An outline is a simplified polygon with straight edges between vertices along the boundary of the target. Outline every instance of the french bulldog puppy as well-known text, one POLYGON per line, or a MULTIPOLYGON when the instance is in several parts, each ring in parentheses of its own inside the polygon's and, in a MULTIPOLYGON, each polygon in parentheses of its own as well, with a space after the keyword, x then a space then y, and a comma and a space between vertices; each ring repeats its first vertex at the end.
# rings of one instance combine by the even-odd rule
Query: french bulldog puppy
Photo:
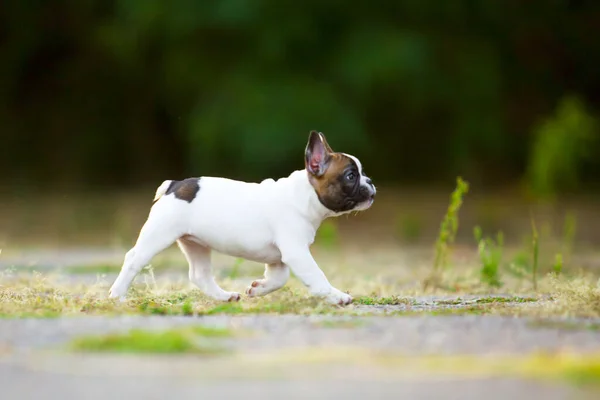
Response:
POLYGON ((250 183, 217 177, 203 177, 164 181, 158 188, 148 217, 140 232, 134 247, 126 253, 121 271, 109 291, 109 297, 123 300, 134 278, 154 256, 176 242, 189 263, 189 279, 209 297, 222 301, 239 301, 240 294, 223 290, 215 281, 211 266, 211 251, 266 264, 264 277, 253 282, 245 292, 250 297, 266 295, 284 286, 289 278, 290 270, 302 281, 312 295, 326 299, 330 303, 344 305, 352 303, 352 297, 332 286, 311 255, 310 248, 317 230, 324 219, 355 211, 366 210, 373 204, 377 189, 364 173, 360 161, 352 155, 335 152, 330 148, 323 133, 311 130, 305 152, 305 169, 295 171, 288 176, 277 180, 267 179, 259 183, 250 183))

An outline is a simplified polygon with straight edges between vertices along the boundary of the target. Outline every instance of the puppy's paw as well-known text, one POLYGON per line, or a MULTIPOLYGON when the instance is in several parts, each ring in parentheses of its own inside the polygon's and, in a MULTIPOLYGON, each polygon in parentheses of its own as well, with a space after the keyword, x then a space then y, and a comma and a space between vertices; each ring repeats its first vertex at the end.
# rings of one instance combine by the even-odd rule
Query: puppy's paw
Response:
POLYGON ((125 293, 121 293, 121 292, 112 288, 109 291, 109 298, 112 299, 117 299, 121 302, 125 302, 126 300, 126 298, 125 293))
POLYGON ((261 296, 263 293, 264 285, 263 280, 255 280, 257 281, 253 281, 251 285, 247 288, 245 292, 248 297, 252 297, 261 296))
POLYGON ((239 293, 231 292, 233 293, 230 293, 229 299, 226 301, 231 302, 236 302, 240 301, 241 297, 239 293))
POLYGON ((344 306, 352 303, 353 299, 349 294, 340 291, 340 290, 333 288, 331 292, 326 296, 326 299, 329 303, 344 306))

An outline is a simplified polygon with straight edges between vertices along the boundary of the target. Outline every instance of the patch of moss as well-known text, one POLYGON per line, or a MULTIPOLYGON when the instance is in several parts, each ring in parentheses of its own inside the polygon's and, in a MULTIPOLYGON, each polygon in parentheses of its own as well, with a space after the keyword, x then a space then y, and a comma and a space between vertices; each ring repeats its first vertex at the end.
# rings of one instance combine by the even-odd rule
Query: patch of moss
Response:
POLYGON ((339 309, 332 305, 326 304, 316 299, 308 298, 310 299, 294 299, 275 301, 269 301, 266 299, 256 299, 248 301, 236 303, 227 303, 219 304, 209 309, 197 311, 199 315, 227 314, 333 314, 337 312, 343 311, 343 309, 339 309))
POLYGON ((469 305, 471 306, 459 307, 451 307, 433 308, 418 310, 411 309, 399 310, 395 310, 387 313, 386 315, 393 316, 446 316, 469 315, 481 315, 492 314, 496 312, 496 308, 479 305, 469 305))
POLYGON ((443 300, 435 302, 441 305, 459 305, 471 303, 482 304, 487 304, 510 303, 522 303, 535 302, 539 300, 529 297, 520 297, 516 296, 512 297, 491 297, 484 297, 477 299, 473 301, 464 300, 460 298, 449 300, 443 300))
POLYGON ((367 305, 399 305, 403 304, 407 305, 414 304, 414 300, 408 298, 404 298, 396 296, 386 297, 381 297, 363 296, 354 300, 354 304, 367 305))
POLYGON ((194 327, 170 330, 164 331, 151 331, 135 329, 123 334, 112 334, 100 336, 90 336, 78 338, 72 341, 71 348, 77 351, 100 352, 137 353, 193 353, 210 354, 222 352, 224 349, 212 342, 201 341, 200 338, 210 338, 230 336, 231 332, 225 329, 218 329, 199 326, 194 327))

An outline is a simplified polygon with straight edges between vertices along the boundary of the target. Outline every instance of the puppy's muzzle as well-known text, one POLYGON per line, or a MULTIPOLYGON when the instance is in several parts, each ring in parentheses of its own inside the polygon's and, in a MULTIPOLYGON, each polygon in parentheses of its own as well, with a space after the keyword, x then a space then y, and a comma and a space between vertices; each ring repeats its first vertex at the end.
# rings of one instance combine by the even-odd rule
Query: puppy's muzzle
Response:
POLYGON ((362 185, 359 190, 360 195, 367 200, 374 200, 374 199, 376 195, 376 190, 374 185, 373 184, 371 179, 367 179, 366 181, 366 185, 362 185))

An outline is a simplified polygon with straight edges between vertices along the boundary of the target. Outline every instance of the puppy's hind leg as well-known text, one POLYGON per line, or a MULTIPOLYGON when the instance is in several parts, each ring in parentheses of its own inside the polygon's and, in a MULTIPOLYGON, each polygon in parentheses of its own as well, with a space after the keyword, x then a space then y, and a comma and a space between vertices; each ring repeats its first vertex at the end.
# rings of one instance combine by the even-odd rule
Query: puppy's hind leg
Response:
POLYGON ((162 224, 161 219, 151 215, 142 228, 140 234, 134 247, 126 253, 122 268, 117 278, 110 289, 109 294, 109 298, 118 298, 123 301, 130 286, 135 277, 141 270, 145 266, 149 263, 154 256, 174 243, 181 235, 178 229, 172 224, 162 224))
POLYGON ((246 293, 249 297, 262 296, 279 289, 285 285, 288 280, 290 275, 290 271, 288 266, 282 263, 276 263, 274 264, 266 264, 265 269, 264 278, 252 282, 251 286, 246 289, 246 293))
POLYGON ((212 273, 211 260, 211 249, 201 245, 189 239, 181 238, 176 242, 184 254, 189 264, 189 279, 194 284, 206 295, 214 299, 221 301, 239 301, 241 297, 239 293, 225 291, 217 284, 212 273))

